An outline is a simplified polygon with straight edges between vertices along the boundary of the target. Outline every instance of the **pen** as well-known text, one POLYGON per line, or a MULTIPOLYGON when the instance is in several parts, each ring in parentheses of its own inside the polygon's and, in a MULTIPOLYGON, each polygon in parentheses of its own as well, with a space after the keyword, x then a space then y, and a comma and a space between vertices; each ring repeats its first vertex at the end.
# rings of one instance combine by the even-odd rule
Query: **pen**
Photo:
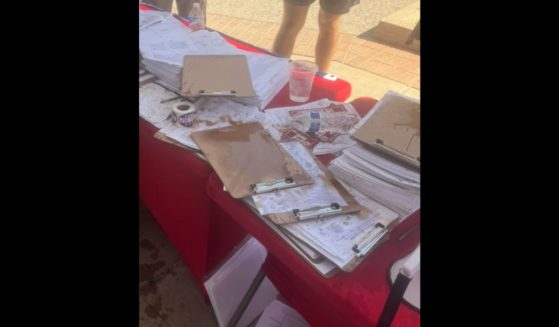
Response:
POLYGON ((177 97, 168 98, 170 99, 165 99, 160 101, 161 104, 169 102, 176 100, 182 99, 184 97, 180 96, 175 96, 177 97))
POLYGON ((401 241, 407 237, 414 231, 419 228, 420 225, 418 224, 416 225, 410 229, 400 236, 398 240, 401 241))

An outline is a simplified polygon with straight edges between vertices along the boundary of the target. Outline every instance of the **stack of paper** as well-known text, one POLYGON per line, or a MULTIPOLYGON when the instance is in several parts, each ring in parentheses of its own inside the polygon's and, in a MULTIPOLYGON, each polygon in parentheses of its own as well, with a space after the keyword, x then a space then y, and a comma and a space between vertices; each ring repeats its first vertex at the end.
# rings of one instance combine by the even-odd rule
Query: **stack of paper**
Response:
POLYGON ((373 175, 387 182, 408 190, 415 191, 419 191, 420 187, 420 175, 418 171, 401 164, 390 159, 383 155, 370 150, 359 144, 348 149, 343 152, 347 159, 349 161, 356 167, 364 171, 370 175, 373 175))
POLYGON ((173 90, 179 92, 181 88, 183 59, 185 55, 204 54, 235 54, 239 52, 235 47, 228 43, 217 33, 204 30, 195 33, 185 26, 178 20, 172 16, 168 16, 160 21, 151 25, 140 31, 140 48, 143 58, 143 62, 146 69, 157 76, 171 86, 173 90))
POLYGON ((202 30, 193 32, 176 18, 169 15, 156 16, 141 16, 140 41, 140 49, 146 70, 157 76, 171 89, 176 92, 180 92, 181 88, 183 59, 185 55, 246 55, 254 90, 257 96, 254 98, 243 100, 246 104, 254 104, 263 109, 288 82, 288 59, 252 53, 238 49, 223 39, 219 33, 202 30))
POLYGON ((360 143, 343 151, 343 155, 331 162, 329 169, 335 176, 376 201, 399 213, 404 219, 420 207, 419 141, 420 137, 419 105, 418 101, 390 91, 373 107, 371 111, 353 127, 349 134, 360 143))
POLYGON ((275 57, 270 55, 245 52, 243 50, 243 53, 247 58, 251 77, 254 89, 257 95, 257 100, 252 104, 255 104, 261 108, 265 108, 286 84, 289 78, 288 73, 288 68, 289 60, 285 58, 275 57))
POLYGON ((184 44, 173 42, 173 40, 182 40, 192 33, 189 29, 184 27, 177 19, 169 15, 153 23, 140 30, 140 49, 143 59, 144 66, 148 71, 157 76, 171 86, 174 91, 180 91, 180 86, 182 67, 182 60, 176 62, 175 57, 180 55, 177 48, 179 48, 184 44))
POLYGON ((141 30, 146 28, 156 23, 158 23, 167 18, 172 16, 173 15, 169 12, 161 11, 140 11, 139 14, 139 29, 141 30))
POLYGON ((360 145, 356 145, 343 151, 343 155, 332 161, 329 166, 329 170, 339 179, 357 189, 367 196, 395 211, 403 217, 404 219, 420 207, 420 182, 419 173, 396 162, 369 150, 360 145))

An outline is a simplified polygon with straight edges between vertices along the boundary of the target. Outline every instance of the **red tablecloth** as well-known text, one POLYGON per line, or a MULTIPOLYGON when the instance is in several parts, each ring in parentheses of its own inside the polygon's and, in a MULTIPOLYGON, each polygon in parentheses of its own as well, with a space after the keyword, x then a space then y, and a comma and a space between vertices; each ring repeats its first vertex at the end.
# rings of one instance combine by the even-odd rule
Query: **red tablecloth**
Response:
MULTIPOLYGON (((269 254, 263 268, 266 274, 291 305, 303 315, 312 326, 375 326, 390 290, 388 275, 390 265, 398 259, 410 253, 419 244, 419 234, 416 230, 401 242, 397 238, 411 226, 419 222, 419 211, 398 226, 391 234, 391 238, 376 249, 351 273, 340 273, 329 279, 322 277, 315 271, 293 250, 250 210, 242 203, 232 198, 224 191, 217 175, 213 173, 208 182, 207 190, 214 203, 222 208, 227 215, 261 242, 267 249, 269 254)), ((392 326, 419 327, 419 314, 402 303, 392 326)), ((362 115, 371 108, 375 101, 371 99, 358 99, 352 103, 362 115)))
MULTIPOLYGON (((206 184, 212 170, 208 164, 187 151, 154 138, 157 128, 140 118, 140 140, 139 177, 140 197, 165 232, 192 272, 201 291, 204 295, 203 281, 206 274, 248 233, 239 226, 216 206, 212 205, 205 191, 206 184)), ((342 102, 349 97, 352 85, 341 79, 333 81, 316 76, 310 101, 326 98, 342 102)), ((295 105, 288 97, 288 86, 286 85, 268 106, 268 108, 295 105)), ((226 40, 239 48, 255 52, 264 52, 241 42, 226 37, 226 40)), ((150 8, 140 5, 140 10, 150 10, 150 8)))

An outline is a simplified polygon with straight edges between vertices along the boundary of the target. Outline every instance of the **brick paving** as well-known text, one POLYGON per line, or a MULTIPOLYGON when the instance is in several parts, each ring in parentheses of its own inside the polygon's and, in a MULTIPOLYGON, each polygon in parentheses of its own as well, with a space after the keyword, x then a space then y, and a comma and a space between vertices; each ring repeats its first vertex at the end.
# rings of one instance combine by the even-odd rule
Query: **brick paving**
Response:
MULTIPOLYGON (((418 90, 420 89, 420 55, 392 47, 376 42, 360 38, 346 33, 341 33, 333 60, 392 80, 418 90)), ((279 28, 279 24, 231 17, 208 13, 207 22, 208 27, 266 50, 271 50, 275 36, 279 28)), ((314 57, 314 48, 319 31, 309 28, 304 28, 297 38, 294 49, 294 54, 303 56, 314 57)))

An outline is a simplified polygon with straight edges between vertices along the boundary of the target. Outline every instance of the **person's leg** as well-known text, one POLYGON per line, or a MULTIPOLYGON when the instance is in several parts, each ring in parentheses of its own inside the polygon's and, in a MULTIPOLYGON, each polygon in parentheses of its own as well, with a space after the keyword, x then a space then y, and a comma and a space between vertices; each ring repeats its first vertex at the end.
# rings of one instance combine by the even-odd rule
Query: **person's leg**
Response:
POLYGON ((340 34, 340 20, 342 15, 348 13, 351 7, 359 3, 359 0, 320 0, 320 8, 318 20, 319 22, 319 32, 315 52, 315 60, 320 70, 327 73, 331 60, 336 50, 336 46, 339 40, 340 34))
POLYGON ((315 51, 315 61, 321 71, 328 72, 331 60, 335 52, 339 37, 340 19, 341 15, 330 14, 321 8, 319 12, 319 31, 315 51))
POLYGON ((144 0, 141 2, 143 2, 147 4, 151 4, 165 11, 171 11, 172 7, 173 0, 144 0))
POLYGON ((178 16, 186 18, 191 9, 194 2, 198 2, 204 14, 204 18, 205 16, 207 22, 206 9, 206 0, 176 0, 177 6, 178 16))
POLYGON ((290 3, 294 1, 284 1, 284 9, 282 21, 280 28, 274 42, 272 52, 282 57, 289 58, 292 54, 296 38, 298 34, 304 25, 310 4, 313 1, 298 1, 302 5, 290 3))

